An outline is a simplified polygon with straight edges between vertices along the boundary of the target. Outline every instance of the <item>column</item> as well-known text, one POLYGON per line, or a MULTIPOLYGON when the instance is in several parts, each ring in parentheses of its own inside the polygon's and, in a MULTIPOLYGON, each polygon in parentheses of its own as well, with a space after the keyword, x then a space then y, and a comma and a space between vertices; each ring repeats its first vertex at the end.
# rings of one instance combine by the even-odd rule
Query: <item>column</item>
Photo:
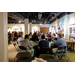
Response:
POLYGON ((67 14, 66 17, 66 21, 64 29, 65 29, 65 39, 69 39, 69 14, 67 14))
POLYGON ((29 25, 30 27, 30 32, 32 32, 32 23, 31 21, 29 25))
POLYGON ((27 19, 25 19, 25 35, 28 34, 28 26, 29 20, 27 19))
POLYGON ((28 23, 29 25, 29 15, 26 11, 25 13, 25 17, 24 15, 25 19, 25 35, 30 33, 27 31, 29 30, 28 26, 29 28, 28 23))
POLYGON ((8 36, 7 27, 8 23, 7 16, 7 12, 0 12, 0 61, 2 61, 7 62, 8 60, 8 36))

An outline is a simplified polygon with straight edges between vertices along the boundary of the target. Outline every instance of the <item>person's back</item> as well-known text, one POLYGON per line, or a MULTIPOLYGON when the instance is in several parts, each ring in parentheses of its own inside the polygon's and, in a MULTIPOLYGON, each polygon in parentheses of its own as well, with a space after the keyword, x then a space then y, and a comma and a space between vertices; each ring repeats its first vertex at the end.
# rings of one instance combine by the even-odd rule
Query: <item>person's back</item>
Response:
POLYGON ((38 37, 35 32, 34 35, 32 37, 32 41, 39 41, 38 37))
POLYGON ((39 43, 39 47, 41 48, 45 47, 49 47, 49 41, 45 40, 45 35, 42 35, 41 37, 42 39, 39 43))
POLYGON ((41 48, 45 47, 49 47, 49 41, 45 40, 41 40, 39 43, 39 47, 41 48))
POLYGON ((21 46, 22 42, 24 39, 23 40, 22 35, 19 35, 19 37, 17 41, 19 46, 21 46))
POLYGON ((58 48, 59 47, 66 46, 66 50, 61 50, 61 52, 66 51, 67 50, 67 46, 66 39, 62 37, 62 33, 60 33, 59 36, 60 38, 55 42, 58 48))

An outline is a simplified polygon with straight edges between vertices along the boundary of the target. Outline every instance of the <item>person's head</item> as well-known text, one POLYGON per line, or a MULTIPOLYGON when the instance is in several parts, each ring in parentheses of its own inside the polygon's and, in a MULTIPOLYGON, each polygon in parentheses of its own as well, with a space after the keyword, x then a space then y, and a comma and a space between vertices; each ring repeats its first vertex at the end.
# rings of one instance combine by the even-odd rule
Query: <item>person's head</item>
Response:
POLYGON ((63 34, 61 33, 57 34, 59 35, 59 38, 63 37, 63 34))
POLYGON ((51 32, 50 33, 51 35, 51 32))
POLYGON ((20 37, 22 37, 21 33, 19 36, 20 37))
POLYGON ((26 37, 24 38, 29 40, 29 35, 27 33, 25 36, 26 37))
POLYGON ((42 35, 41 38, 44 39, 45 39, 45 35, 42 35))
POLYGON ((62 36, 63 38, 64 36, 63 32, 62 34, 61 32, 62 36))
POLYGON ((56 36, 54 32, 53 34, 55 36, 56 36))
POLYGON ((38 34, 35 32, 34 35, 35 36, 38 34))
POLYGON ((60 27, 58 27, 58 30, 60 30, 60 27))

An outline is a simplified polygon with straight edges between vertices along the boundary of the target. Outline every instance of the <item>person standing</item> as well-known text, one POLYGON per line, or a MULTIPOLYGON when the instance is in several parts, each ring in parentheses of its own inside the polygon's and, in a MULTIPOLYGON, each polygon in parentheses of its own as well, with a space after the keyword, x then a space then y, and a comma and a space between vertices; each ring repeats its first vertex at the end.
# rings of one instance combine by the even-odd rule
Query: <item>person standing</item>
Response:
POLYGON ((56 32, 57 36, 56 34, 57 38, 59 38, 59 35, 58 37, 59 33, 62 33, 62 29, 61 31, 60 27, 58 27, 58 32, 56 32))
POLYGON ((8 44, 10 44, 11 38, 11 34, 9 30, 8 35, 8 44))

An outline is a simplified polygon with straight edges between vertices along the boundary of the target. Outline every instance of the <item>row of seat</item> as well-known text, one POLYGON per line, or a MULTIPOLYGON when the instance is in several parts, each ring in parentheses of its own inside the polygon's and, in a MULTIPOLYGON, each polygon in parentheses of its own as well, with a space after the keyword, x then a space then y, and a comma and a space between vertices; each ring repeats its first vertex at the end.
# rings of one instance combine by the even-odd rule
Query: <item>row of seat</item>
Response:
MULTIPOLYGON (((16 51, 19 51, 16 56, 15 58, 18 58, 20 60, 24 58, 31 58, 31 54, 28 52, 21 52, 24 50, 25 51, 26 50, 25 47, 22 46, 18 47, 19 46, 15 43, 13 43, 14 47, 15 47, 16 51)), ((70 61, 69 57, 64 53, 66 53, 68 52, 56 53, 51 54, 49 53, 51 53, 51 50, 48 48, 41 48, 41 54, 46 54, 44 53, 49 54, 51 55, 50 56, 50 59, 53 59, 55 57, 52 55, 57 55, 61 61, 62 57, 63 58, 65 59, 63 60, 70 61)), ((59 47, 58 50, 66 49, 65 45, 64 47, 59 47)))

